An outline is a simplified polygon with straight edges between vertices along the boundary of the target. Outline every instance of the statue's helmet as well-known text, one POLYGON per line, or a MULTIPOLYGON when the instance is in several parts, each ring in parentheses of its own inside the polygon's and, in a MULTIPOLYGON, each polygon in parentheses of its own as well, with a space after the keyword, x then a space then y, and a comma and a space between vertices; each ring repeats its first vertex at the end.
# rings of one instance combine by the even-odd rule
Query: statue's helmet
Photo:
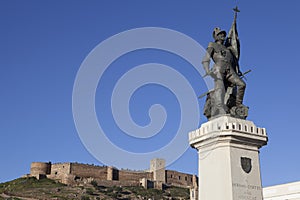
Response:
POLYGON ((218 27, 217 27, 215 28, 214 29, 213 33, 213 37, 216 41, 217 40, 217 36, 222 33, 224 33, 225 34, 225 38, 226 36, 226 31, 222 30, 218 27))

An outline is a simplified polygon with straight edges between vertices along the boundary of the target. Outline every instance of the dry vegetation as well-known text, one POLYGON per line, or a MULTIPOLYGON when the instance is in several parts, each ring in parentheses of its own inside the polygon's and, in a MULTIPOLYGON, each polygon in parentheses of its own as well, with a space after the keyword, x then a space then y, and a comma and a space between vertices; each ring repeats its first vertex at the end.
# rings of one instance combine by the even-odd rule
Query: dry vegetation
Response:
POLYGON ((163 191, 154 189, 149 189, 147 190, 141 187, 108 187, 99 185, 95 182, 82 186, 68 186, 54 181, 49 179, 44 179, 38 180, 32 177, 30 178, 21 178, 8 182, 0 184, 0 200, 4 199, 15 200, 37 200, 35 199, 44 200, 67 200, 71 199, 76 200, 135 200, 146 199, 144 200, 152 199, 159 200, 168 199, 170 200, 189 199, 189 190, 187 189, 172 187, 167 188, 163 191))

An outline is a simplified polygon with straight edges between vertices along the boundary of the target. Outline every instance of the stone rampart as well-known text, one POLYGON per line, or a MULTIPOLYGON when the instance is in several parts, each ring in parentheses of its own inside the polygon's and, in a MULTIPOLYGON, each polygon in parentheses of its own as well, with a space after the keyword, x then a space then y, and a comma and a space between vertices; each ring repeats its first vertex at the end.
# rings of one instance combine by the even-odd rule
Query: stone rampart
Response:
POLYGON ((100 179, 105 180, 107 180, 107 168, 109 167, 103 166, 98 166, 83 164, 75 163, 71 163, 71 168, 70 170, 71 174, 79 177, 86 178, 91 177, 100 179))
POLYGON ((119 180, 122 181, 135 181, 139 182, 140 179, 144 178, 152 180, 153 178, 153 173, 149 172, 132 171, 128 170, 119 170, 119 180))
POLYGON ((182 187, 182 186, 187 187, 192 187, 194 186, 193 175, 179 172, 171 170, 166 170, 166 183, 170 185, 182 187))

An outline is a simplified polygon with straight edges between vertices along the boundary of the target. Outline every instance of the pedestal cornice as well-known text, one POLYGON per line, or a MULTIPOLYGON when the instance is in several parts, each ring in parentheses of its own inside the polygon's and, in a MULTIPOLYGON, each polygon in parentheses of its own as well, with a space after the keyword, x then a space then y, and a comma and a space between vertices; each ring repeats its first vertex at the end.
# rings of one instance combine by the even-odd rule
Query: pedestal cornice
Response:
POLYGON ((235 118, 228 116, 222 116, 209 121, 201 125, 202 126, 198 129, 189 133, 189 142, 192 147, 198 149, 201 147, 205 148, 205 146, 216 145, 224 145, 229 143, 232 145, 247 145, 249 148, 254 147, 253 151, 254 150, 263 146, 267 144, 268 139, 267 134, 265 128, 259 128, 251 121, 235 118))

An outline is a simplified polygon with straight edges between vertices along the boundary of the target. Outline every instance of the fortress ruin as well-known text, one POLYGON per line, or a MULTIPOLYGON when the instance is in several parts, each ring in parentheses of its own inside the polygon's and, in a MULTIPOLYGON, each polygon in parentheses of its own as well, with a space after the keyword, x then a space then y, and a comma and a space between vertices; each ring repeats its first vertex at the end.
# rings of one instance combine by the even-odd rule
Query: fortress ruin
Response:
POLYGON ((197 176, 172 170, 165 170, 165 159, 153 159, 150 163, 150 170, 146 171, 120 170, 114 167, 104 166, 98 166, 86 164, 72 163, 70 162, 64 163, 38 162, 31 162, 30 176, 38 178, 36 179, 47 178, 52 179, 68 185, 78 185, 91 182, 92 181, 96 181, 98 185, 111 186, 142 186, 146 188, 150 188, 163 189, 164 186, 174 186, 178 187, 196 189, 197 187, 197 176))

